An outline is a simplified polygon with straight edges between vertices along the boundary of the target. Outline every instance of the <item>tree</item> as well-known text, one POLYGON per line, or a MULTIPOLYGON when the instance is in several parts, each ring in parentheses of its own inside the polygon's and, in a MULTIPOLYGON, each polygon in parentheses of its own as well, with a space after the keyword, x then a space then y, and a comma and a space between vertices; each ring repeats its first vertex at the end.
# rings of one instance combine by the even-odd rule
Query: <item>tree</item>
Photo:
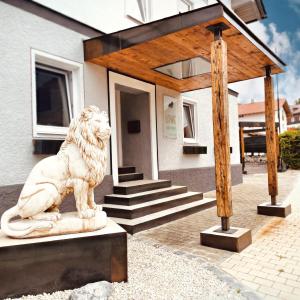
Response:
POLYGON ((296 101, 295 99, 295 104, 298 105, 300 104, 300 99, 299 97, 296 101))
POLYGON ((283 160, 290 168, 295 169, 300 169, 300 129, 296 129, 294 130, 290 130, 283 133, 279 136, 280 140, 281 156, 283 160))

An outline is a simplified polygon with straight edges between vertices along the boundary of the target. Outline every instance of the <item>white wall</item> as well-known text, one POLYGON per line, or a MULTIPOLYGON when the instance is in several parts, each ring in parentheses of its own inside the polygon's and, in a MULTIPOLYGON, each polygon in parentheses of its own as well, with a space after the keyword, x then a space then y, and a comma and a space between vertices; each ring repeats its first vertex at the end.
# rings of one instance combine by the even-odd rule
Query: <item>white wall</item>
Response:
POLYGON ((0 1, 0 55, 1 59, 0 78, 0 109, 1 113, 0 122, 0 185, 9 185, 23 183, 34 165, 40 160, 42 156, 33 155, 32 130, 32 116, 31 101, 32 97, 31 84, 31 48, 39 50, 84 64, 85 98, 85 104, 94 104, 107 111, 107 93, 106 70, 99 66, 84 63, 82 39, 89 38, 80 34, 0 1))
MULTIPOLYGON (((158 132, 159 166, 159 170, 172 170, 190 168, 197 168, 214 166, 213 130, 212 117, 212 112, 211 89, 204 89, 183 94, 191 98, 196 99, 198 103, 197 107, 198 111, 198 134, 197 139, 199 146, 207 146, 207 154, 193 155, 189 155, 183 154, 183 131, 182 108, 182 99, 179 93, 175 91, 159 86, 157 86, 157 110, 158 132), (177 118, 177 139, 171 139, 164 137, 163 128, 163 95, 173 96, 176 100, 177 118)), ((230 130, 230 144, 233 148, 233 152, 231 156, 231 164, 240 164, 239 138, 237 97, 229 95, 229 110, 230 118, 229 122, 230 130)))
MULTIPOLYGON (((163 18, 177 14, 178 14, 178 0, 151 0, 152 10, 151 14, 152 16, 152 20, 162 19, 163 18)), ((208 5, 216 3, 218 1, 212 0, 194 0, 193 3, 193 9, 199 8, 207 5, 208 2, 208 5)))
MULTIPOLYGON (((107 33, 113 32, 135 26, 142 24, 127 16, 126 11, 126 0, 84 0, 86 1, 78 0, 34 0, 34 1, 49 7, 73 18, 107 33)), ((177 0, 151 0, 151 21, 167 17, 178 13, 177 0)), ((212 4, 216 3, 216 0, 193 0, 194 8, 205 6, 207 4, 205 3, 212 4)))

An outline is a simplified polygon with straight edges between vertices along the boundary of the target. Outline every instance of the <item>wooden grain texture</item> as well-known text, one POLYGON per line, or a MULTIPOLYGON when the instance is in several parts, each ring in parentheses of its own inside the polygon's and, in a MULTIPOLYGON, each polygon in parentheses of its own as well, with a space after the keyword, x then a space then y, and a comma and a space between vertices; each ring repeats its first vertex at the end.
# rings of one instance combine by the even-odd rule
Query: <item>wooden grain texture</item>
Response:
POLYGON ((274 102, 274 98, 273 81, 271 76, 267 76, 264 80, 265 90, 265 105, 266 137, 267 160, 268 178, 268 185, 269 195, 271 196, 272 202, 275 201, 276 197, 278 194, 278 189, 277 166, 277 136, 275 127, 274 102))
POLYGON ((229 122, 228 92, 227 69, 227 46, 225 41, 221 39, 217 41, 212 42, 211 49, 211 66, 212 88, 213 125, 214 139, 215 169, 216 194, 217 202, 217 213, 219 217, 228 217, 232 216, 232 200, 231 181, 230 158, 229 122))
POLYGON ((103 46, 100 38, 85 41, 85 57, 86 61, 101 65, 115 71, 181 92, 197 89, 206 88, 211 86, 211 75, 208 73, 191 77, 186 79, 176 79, 153 70, 155 68, 181 60, 184 60, 199 56, 209 60, 211 55, 210 42, 212 38, 212 33, 207 30, 207 26, 223 22, 230 27, 223 32, 223 38, 226 42, 228 46, 228 82, 230 83, 264 76, 264 65, 273 65, 273 73, 281 73, 282 69, 274 64, 270 59, 243 35, 223 16, 212 21, 205 22, 198 25, 186 28, 127 48, 107 54, 101 54, 101 50, 103 46))

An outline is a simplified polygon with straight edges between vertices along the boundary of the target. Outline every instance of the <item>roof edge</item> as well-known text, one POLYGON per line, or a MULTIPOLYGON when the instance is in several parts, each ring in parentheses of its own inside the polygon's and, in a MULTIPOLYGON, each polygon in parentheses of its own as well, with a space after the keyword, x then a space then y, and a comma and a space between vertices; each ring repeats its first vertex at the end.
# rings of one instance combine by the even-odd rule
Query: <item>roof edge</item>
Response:
POLYGON ((238 97, 239 96, 239 92, 236 91, 230 88, 228 88, 228 93, 233 96, 238 97))
POLYGON ((225 5, 221 2, 219 2, 222 7, 223 7, 224 11, 227 15, 226 17, 230 23, 234 23, 232 25, 236 27, 239 31, 243 30, 244 32, 243 34, 246 36, 245 33, 248 35, 249 40, 253 43, 253 40, 256 45, 256 46, 269 57, 272 61, 278 65, 283 69, 287 64, 276 54, 270 49, 268 45, 267 45, 248 27, 244 21, 240 18, 232 11, 225 5), (271 55, 275 60, 275 61, 269 56, 271 55))

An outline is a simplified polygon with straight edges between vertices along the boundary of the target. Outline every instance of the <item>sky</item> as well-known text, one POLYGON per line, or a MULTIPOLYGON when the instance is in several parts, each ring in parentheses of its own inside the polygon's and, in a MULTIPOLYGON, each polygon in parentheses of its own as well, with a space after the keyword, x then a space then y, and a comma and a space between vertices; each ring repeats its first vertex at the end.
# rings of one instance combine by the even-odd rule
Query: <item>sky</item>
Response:
MULTIPOLYGON (((262 21, 253 23, 249 25, 253 32, 257 35, 288 65, 284 74, 278 75, 278 82, 279 98, 286 98, 290 104, 294 104, 294 101, 300 97, 300 0, 264 0, 265 7, 267 12, 268 18, 262 21)), ((252 99, 256 101, 263 100, 264 96, 263 78, 242 82, 230 85, 230 87, 240 93, 240 102, 250 102, 252 99)), ((277 79, 274 75, 275 93, 276 91, 275 97, 277 97, 277 79)))

